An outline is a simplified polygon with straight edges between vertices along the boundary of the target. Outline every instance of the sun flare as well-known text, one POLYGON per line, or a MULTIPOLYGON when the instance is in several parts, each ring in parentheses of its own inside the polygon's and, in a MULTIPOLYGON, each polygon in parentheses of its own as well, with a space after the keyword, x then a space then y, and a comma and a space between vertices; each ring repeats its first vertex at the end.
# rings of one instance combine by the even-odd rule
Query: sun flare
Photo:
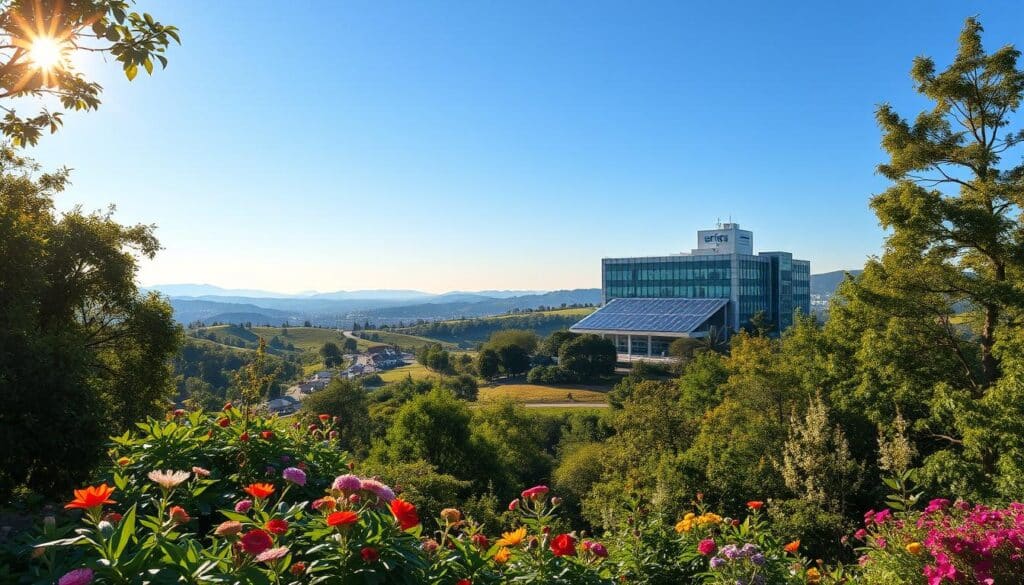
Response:
POLYGON ((28 58, 34 67, 41 70, 52 70, 63 66, 65 59, 65 48, 61 42, 51 37, 40 36, 33 39, 28 49, 28 58))

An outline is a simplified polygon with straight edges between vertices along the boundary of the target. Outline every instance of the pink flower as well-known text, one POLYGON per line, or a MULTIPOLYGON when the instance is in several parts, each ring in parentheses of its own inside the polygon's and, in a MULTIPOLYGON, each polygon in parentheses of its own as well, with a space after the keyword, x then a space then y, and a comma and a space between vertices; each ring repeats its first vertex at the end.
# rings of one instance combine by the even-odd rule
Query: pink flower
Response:
POLYGON ((236 513, 243 514, 247 512, 252 508, 253 504, 252 500, 245 499, 240 501, 235 505, 234 509, 236 513))
POLYGON ((543 498, 549 491, 548 487, 544 485, 539 485, 525 490, 521 493, 521 497, 525 500, 535 500, 543 498))
POLYGON ((288 481, 299 486, 305 486, 307 479, 306 473, 301 469, 294 467, 285 468, 282 473, 283 478, 288 481))
POLYGON ((279 560, 288 554, 289 550, 287 547, 278 547, 266 550, 255 557, 255 562, 263 562, 267 563, 279 560))
POLYGON ((70 571, 61 577, 58 582, 59 585, 86 585, 92 582, 93 578, 93 570, 86 568, 80 568, 70 571))
POLYGON ((867 535, 867 531, 866 530, 862 528, 863 529, 859 529, 854 533, 854 537, 859 540, 864 540, 867 535))
POLYGON ((380 500, 385 503, 389 503, 395 499, 395 493, 391 488, 380 482, 372 479, 361 480, 360 489, 374 494, 380 500))
POLYGON ((345 474, 347 475, 338 476, 332 484, 332 489, 347 492, 354 492, 360 490, 362 481, 359 477, 351 474, 345 474))
POLYGON ((717 549, 714 539, 705 539, 698 542, 697 549, 700 554, 704 556, 707 556, 715 552, 717 549))

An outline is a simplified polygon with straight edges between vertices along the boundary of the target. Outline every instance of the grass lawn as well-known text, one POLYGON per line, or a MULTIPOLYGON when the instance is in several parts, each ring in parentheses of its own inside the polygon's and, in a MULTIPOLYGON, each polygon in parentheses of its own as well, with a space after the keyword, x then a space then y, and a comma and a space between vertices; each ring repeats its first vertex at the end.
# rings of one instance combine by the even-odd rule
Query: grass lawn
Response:
POLYGON ((582 317, 588 315, 597 309, 594 307, 584 307, 580 308, 554 309, 553 310, 517 313, 513 313, 489 317, 492 319, 502 319, 514 317, 519 317, 531 315, 548 315, 569 316, 582 317))
POLYGON ((415 379, 425 379, 438 377, 436 373, 431 372, 418 363, 411 364, 378 373, 385 384, 396 382, 405 379, 408 375, 415 379))
POLYGON ((484 403, 506 398, 525 403, 557 403, 578 402, 604 404, 607 387, 576 385, 550 386, 521 383, 509 383, 507 384, 494 384, 480 387, 478 400, 484 403))

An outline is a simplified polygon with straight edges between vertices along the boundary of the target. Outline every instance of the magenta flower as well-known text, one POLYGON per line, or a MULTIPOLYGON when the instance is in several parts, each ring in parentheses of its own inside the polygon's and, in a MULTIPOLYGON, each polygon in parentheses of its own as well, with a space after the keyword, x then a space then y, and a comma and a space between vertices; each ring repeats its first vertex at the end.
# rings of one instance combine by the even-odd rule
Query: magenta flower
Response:
POLYGON ((252 501, 248 499, 240 500, 234 507, 235 512, 243 514, 247 512, 251 509, 253 505, 252 501))
POLYGON ((338 476, 334 481, 332 485, 332 489, 347 492, 353 492, 361 490, 362 481, 359 477, 351 474, 345 474, 347 475, 338 476))
POLYGON ((299 486, 305 486, 307 479, 306 473, 301 469, 294 467, 289 467, 283 470, 282 475, 283 478, 288 481, 299 486))
POLYGON ((389 503, 395 499, 395 494, 391 488, 380 482, 372 479, 361 480, 361 489, 374 494, 380 500, 386 503, 389 503))
POLYGON ((92 582, 94 574, 92 570, 87 568, 79 568, 71 571, 62 576, 58 581, 58 585, 86 585, 92 582))
POLYGON ((715 552, 717 548, 714 539, 705 539, 698 542, 697 549, 700 554, 704 556, 708 556, 715 552))

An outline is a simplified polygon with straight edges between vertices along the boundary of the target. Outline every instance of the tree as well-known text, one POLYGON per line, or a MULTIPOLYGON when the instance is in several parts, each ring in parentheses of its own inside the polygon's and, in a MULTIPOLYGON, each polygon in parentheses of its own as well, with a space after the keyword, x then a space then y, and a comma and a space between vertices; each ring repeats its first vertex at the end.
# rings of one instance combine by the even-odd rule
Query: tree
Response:
POLYGON ((371 423, 365 389, 358 383, 348 380, 334 379, 326 388, 307 397, 302 404, 302 410, 312 416, 327 414, 338 417, 338 421, 332 428, 339 432, 339 443, 341 448, 356 454, 366 454, 370 445, 371 423))
POLYGON ((434 343, 420 348, 416 355, 417 362, 429 369, 441 373, 446 373, 450 371, 450 355, 439 343, 434 343))
POLYGON ((476 366, 478 374, 486 380, 491 380, 498 376, 500 369, 501 359, 497 352, 493 349, 485 348, 478 353, 476 366))
MULTIPOLYGON (((120 63, 127 78, 133 80, 141 67, 151 74, 156 60, 165 68, 168 61, 164 54, 171 41, 180 42, 177 27, 161 24, 148 14, 129 11, 135 0, 88 0, 69 2, 54 0, 13 0, 4 3, 0 17, 0 98, 50 95, 55 97, 66 110, 96 110, 100 104, 101 85, 85 78, 73 65, 72 54, 78 51, 99 52, 110 55, 120 63)), ((0 106, 6 113, 0 124, 0 131, 16 145, 35 145, 44 129, 54 132, 62 125, 62 113, 44 109, 36 116, 21 118, 12 107, 0 106)))
POLYGON ((22 483, 45 493, 58 493, 84 477, 102 453, 103 439, 146 416, 164 413, 173 394, 170 360, 181 340, 180 328, 173 322, 170 306, 156 294, 140 295, 135 283, 139 257, 153 258, 159 247, 151 226, 124 226, 114 221, 109 212, 86 214, 76 207, 59 216, 53 209, 53 197, 67 186, 67 171, 38 175, 36 165, 7 148, 0 149, 0 283, 0 419, 0 495, 22 483))
POLYGON ((500 348, 510 345, 515 345, 522 349, 524 353, 528 355, 532 354, 536 351, 538 344, 537 334, 532 331, 517 329, 506 329, 494 332, 490 337, 487 343, 484 344, 483 348, 490 348, 500 351, 500 348))
POLYGON ((478 385, 476 380, 473 376, 466 374, 460 374, 458 375, 445 378, 440 383, 441 387, 450 391, 459 399, 470 401, 476 401, 478 394, 478 385))
POLYGON ((552 333, 540 344, 538 351, 539 354, 551 357, 558 357, 562 346, 576 338, 578 335, 567 330, 560 330, 552 333))
POLYGON ((589 380, 599 377, 613 374, 617 360, 617 352, 613 343, 596 335, 586 334, 578 337, 562 347, 559 356, 559 366, 571 372, 578 378, 582 380, 589 380))
POLYGON ((530 363, 530 356, 522 346, 514 344, 509 344, 497 347, 497 353, 502 371, 508 376, 513 377, 526 373, 529 369, 530 363))
POLYGON ((918 92, 935 104, 911 123, 900 117, 889 104, 881 106, 876 113, 889 159, 877 169, 894 184, 870 202, 883 227, 891 230, 882 258, 870 260, 865 270, 877 277, 878 286, 866 291, 878 304, 913 327, 928 329, 933 340, 929 351, 954 354, 975 398, 983 395, 999 376, 999 358, 993 350, 1002 329, 1019 317, 1024 305, 1024 291, 1015 285, 1024 275, 1024 230, 1020 230, 1019 215, 1024 204, 1024 166, 1014 148, 1024 137, 1024 131, 1009 127, 1024 95, 1024 72, 1016 66, 1020 51, 1008 45, 988 55, 982 48, 980 22, 969 17, 960 36, 958 52, 947 70, 937 73, 934 61, 926 56, 915 59, 911 74, 918 92), (974 335, 963 337, 952 321, 954 312, 965 312, 974 335), (1000 168, 1004 156, 1016 162, 1000 168))
POLYGON ((323 360, 324 366, 327 368, 339 367, 343 361, 343 353, 336 343, 328 341, 323 344, 319 351, 319 353, 323 360))
POLYGON ((358 347, 356 340, 347 336, 344 342, 342 348, 345 353, 354 353, 357 351, 358 347))

